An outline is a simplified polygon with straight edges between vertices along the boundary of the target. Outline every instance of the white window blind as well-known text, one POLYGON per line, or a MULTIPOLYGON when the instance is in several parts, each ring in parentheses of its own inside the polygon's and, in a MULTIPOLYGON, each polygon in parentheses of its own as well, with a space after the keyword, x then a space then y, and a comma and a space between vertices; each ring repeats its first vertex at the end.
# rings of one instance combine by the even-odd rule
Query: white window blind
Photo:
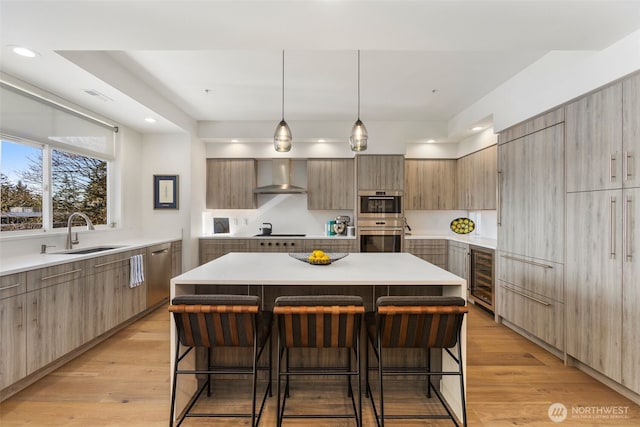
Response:
POLYGON ((55 147, 85 154, 96 155, 109 160, 114 159, 115 132, 117 128, 101 122, 44 99, 0 82, 0 133, 10 136, 45 143, 55 147))

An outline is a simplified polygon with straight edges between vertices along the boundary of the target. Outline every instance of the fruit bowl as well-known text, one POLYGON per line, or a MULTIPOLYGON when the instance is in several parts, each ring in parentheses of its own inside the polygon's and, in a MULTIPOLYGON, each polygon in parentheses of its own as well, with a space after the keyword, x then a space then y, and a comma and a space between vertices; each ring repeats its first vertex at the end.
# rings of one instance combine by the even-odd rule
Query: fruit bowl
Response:
POLYGON ((472 219, 466 218, 456 218, 451 222, 450 227, 453 232, 457 234, 467 234, 471 232, 475 229, 475 225, 472 219))
POLYGON ((318 250, 310 253, 289 253, 289 256, 296 259, 312 265, 319 265, 324 266, 329 265, 347 256, 349 253, 328 253, 322 252, 322 254, 317 254, 318 250), (317 257, 313 257, 314 253, 316 253, 317 257))

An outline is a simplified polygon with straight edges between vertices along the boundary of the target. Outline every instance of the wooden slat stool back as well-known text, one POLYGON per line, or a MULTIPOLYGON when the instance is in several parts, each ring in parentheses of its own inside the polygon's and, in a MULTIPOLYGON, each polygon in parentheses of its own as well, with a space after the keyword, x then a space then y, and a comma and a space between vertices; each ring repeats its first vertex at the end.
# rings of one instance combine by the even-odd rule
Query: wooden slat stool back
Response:
POLYGON ((178 375, 192 375, 201 374, 206 375, 206 380, 192 397, 184 411, 175 422, 178 427, 186 417, 216 417, 221 418, 242 417, 251 418, 251 426, 258 426, 267 396, 271 394, 271 332, 273 321, 273 313, 260 310, 260 298, 256 296, 230 295, 183 295, 173 299, 168 311, 173 313, 176 329, 176 345, 169 426, 173 426, 178 375), (215 375, 229 375, 252 374, 252 409, 250 413, 196 413, 191 411, 206 387, 208 396, 211 396, 211 376, 215 375), (252 350, 252 365, 239 367, 217 366, 212 365, 211 357, 213 347, 245 347, 252 350), (207 349, 207 369, 179 369, 179 364, 190 351, 198 347, 207 349), (260 370, 268 370, 268 380, 259 410, 256 411, 257 376, 260 370), (259 366, 263 353, 267 353, 268 361, 267 366, 259 366), (269 345, 265 351, 267 341, 269 345))
POLYGON ((274 309, 278 325, 277 400, 277 425, 281 427, 283 418, 354 418, 357 426, 361 426, 362 405, 360 387, 360 342, 361 320, 364 312, 363 299, 358 296, 283 296, 276 299, 274 309), (353 407, 353 414, 319 414, 285 415, 286 401, 290 391, 290 377, 297 375, 318 375, 345 376, 347 380, 347 391, 353 407), (291 366, 289 352, 293 348, 349 348, 346 366, 306 368, 291 366), (352 387, 352 377, 356 377, 357 389, 355 396, 352 387), (285 383, 284 393, 280 392, 283 378, 285 383), (283 367, 283 357, 287 358, 283 367))
POLYGON ((376 405, 369 379, 369 345, 366 346, 366 393, 370 399, 378 426, 383 427, 385 419, 429 419, 450 418, 458 426, 458 421, 438 389, 431 381, 431 376, 448 375, 459 375, 462 407, 462 424, 466 426, 466 410, 461 346, 457 345, 457 356, 451 351, 460 341, 461 328, 464 316, 468 311, 463 298, 434 296, 386 296, 377 298, 375 312, 366 312, 365 319, 367 336, 377 362, 379 389, 379 406, 376 405), (418 415, 396 414, 386 414, 384 410, 384 401, 383 380, 386 376, 414 375, 427 377, 427 397, 431 397, 432 389, 446 410, 448 415, 426 414, 418 415), (392 368, 384 365, 382 356, 384 348, 421 348, 426 350, 426 367, 412 367, 392 368), (459 370, 454 371, 432 370, 430 364, 430 349, 444 349, 457 365, 459 370))

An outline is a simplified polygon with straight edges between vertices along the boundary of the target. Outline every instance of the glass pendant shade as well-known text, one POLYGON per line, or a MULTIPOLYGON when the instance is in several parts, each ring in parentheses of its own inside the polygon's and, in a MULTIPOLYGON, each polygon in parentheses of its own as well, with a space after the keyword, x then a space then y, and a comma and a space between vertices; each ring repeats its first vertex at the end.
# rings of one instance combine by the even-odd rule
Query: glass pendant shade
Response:
POLYGON ((368 134, 366 128, 363 123, 359 118, 355 123, 352 129, 351 137, 349 138, 350 146, 351 150, 356 152, 361 151, 365 151, 367 147, 368 134))
POLYGON ((287 152, 291 150, 292 142, 292 136, 291 131, 288 125, 284 119, 278 124, 274 136, 274 145, 275 151, 280 152, 287 152))
POLYGON ((360 112, 360 50, 357 51, 358 65, 358 76, 357 83, 358 81, 357 94, 357 107, 358 111, 357 119, 352 129, 351 135, 349 139, 350 146, 351 150, 355 152, 364 151, 367 149, 367 145, 368 135, 366 128, 361 120, 359 116, 360 112))

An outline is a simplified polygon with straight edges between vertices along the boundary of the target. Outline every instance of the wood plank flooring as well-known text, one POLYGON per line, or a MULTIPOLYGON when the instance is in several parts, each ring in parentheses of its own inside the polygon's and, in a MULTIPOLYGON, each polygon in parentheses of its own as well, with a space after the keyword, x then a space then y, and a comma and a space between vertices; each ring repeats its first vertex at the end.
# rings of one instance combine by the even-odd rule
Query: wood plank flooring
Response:
MULTIPOLYGON (((8 400, 0 404, 0 423, 1 427, 24 426, 158 426, 168 424, 169 404, 169 317, 166 307, 162 307, 8 400)), ((493 427, 524 425, 529 426, 561 425, 566 426, 640 426, 640 407, 574 368, 564 366, 560 360, 502 325, 496 324, 488 314, 472 306, 468 320, 467 408, 470 426, 493 427), (553 424, 548 416, 549 405, 563 403, 568 410, 568 418, 563 423, 553 424), (607 418, 602 412, 615 408, 621 414, 615 418, 607 418)), ((350 410, 349 401, 342 391, 335 392, 329 387, 314 387, 308 392, 297 388, 287 406, 291 411, 302 410, 311 403, 318 409, 336 413, 350 410)), ((394 391, 404 394, 387 408, 391 410, 412 409, 419 385, 409 387, 403 384, 394 391)), ((352 420, 287 420, 284 426, 352 426, 352 420)), ((234 426, 249 425, 247 420, 204 420, 186 420, 183 425, 215 425, 234 426)), ((395 426, 451 426, 451 421, 398 421, 387 424, 395 426)), ((275 397, 267 401, 261 425, 275 425, 275 397)), ((365 427, 375 425, 369 402, 363 399, 363 419, 365 427)), ((236 386, 216 393, 227 398, 238 391, 236 386)))

